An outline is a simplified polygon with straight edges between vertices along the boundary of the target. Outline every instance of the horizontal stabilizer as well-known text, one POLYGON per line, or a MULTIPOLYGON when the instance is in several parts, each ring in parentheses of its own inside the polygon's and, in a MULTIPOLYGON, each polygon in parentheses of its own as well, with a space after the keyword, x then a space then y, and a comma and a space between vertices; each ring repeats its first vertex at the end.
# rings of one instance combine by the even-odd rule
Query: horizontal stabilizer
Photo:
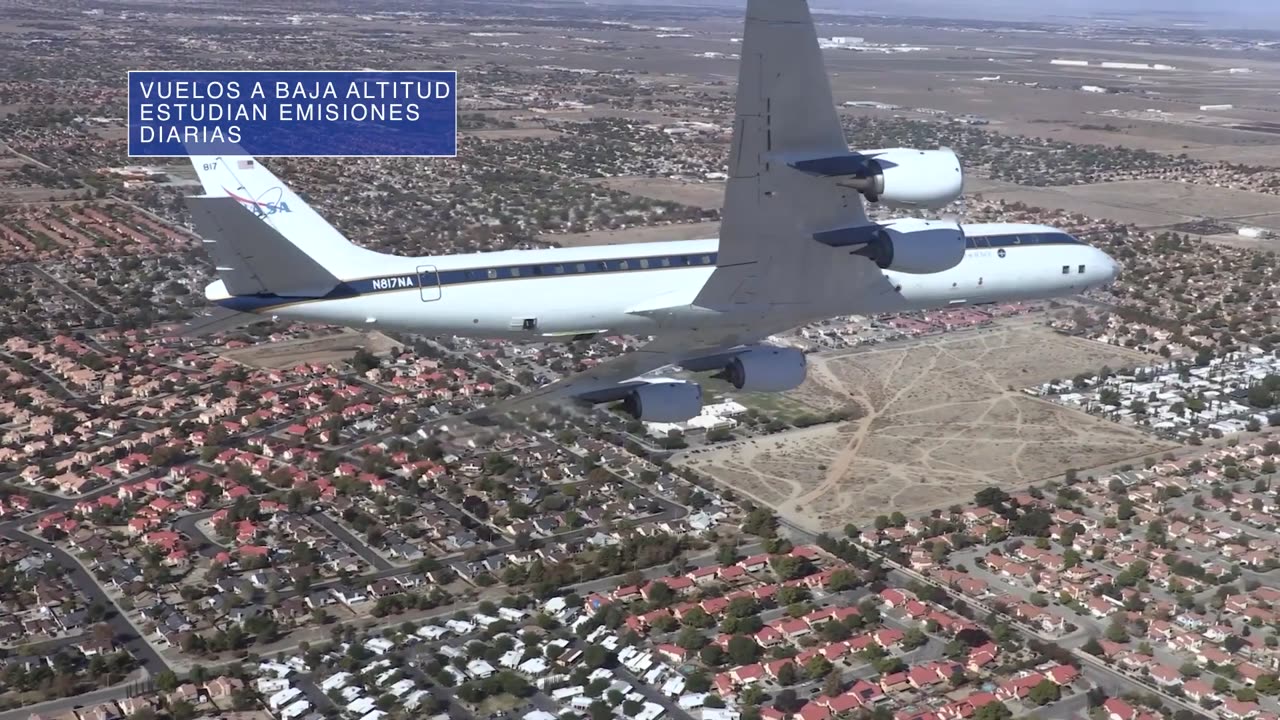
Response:
POLYGON ((339 285, 339 280, 309 255, 233 197, 186 197, 196 230, 215 264, 219 276, 231 295, 271 294, 292 297, 320 297, 339 285))

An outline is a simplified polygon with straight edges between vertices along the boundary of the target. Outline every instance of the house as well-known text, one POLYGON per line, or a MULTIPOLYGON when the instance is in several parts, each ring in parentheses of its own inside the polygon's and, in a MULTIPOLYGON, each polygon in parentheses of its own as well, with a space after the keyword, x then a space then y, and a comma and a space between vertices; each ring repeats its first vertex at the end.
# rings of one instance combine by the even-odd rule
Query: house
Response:
POLYGON ((1067 686, 1074 682, 1079 676, 1079 670, 1071 665, 1058 665, 1045 673, 1047 678, 1056 684, 1063 687, 1067 686))
POLYGON ((1108 720, 1136 720, 1138 713, 1133 707, 1123 700, 1119 698, 1110 698, 1103 702, 1103 709, 1107 716, 1108 720))
POLYGON ((1182 691, 1185 696, 1197 703, 1202 703, 1206 701, 1215 699, 1216 695, 1209 683, 1198 679, 1186 680, 1182 685, 1182 691))
POLYGON ((676 663, 683 663, 689 658, 689 651, 676 645, 668 644, 659 644, 656 649, 658 653, 671 662, 676 663))
POLYGON ((466 670, 467 675, 474 679, 486 679, 490 677, 495 673, 495 669, 487 662, 480 659, 470 661, 467 665, 466 670))
POLYGON ((1178 670, 1162 664, 1156 664, 1149 669, 1149 675, 1156 684, 1166 688, 1176 686, 1182 684, 1182 675, 1178 670))
POLYGON ((880 687, 883 692, 892 692, 905 690, 910 688, 909 678, 907 672, 898 672, 880 676, 880 687))
POLYGON ((1219 710, 1219 715, 1225 720, 1244 720, 1255 717, 1260 711, 1259 705, 1255 702, 1245 702, 1237 700, 1233 698, 1226 698, 1219 710))
POLYGON ((228 698, 235 692, 243 687, 243 681, 237 678, 227 676, 223 676, 214 679, 205 685, 205 689, 211 699, 215 701, 224 698, 228 698))

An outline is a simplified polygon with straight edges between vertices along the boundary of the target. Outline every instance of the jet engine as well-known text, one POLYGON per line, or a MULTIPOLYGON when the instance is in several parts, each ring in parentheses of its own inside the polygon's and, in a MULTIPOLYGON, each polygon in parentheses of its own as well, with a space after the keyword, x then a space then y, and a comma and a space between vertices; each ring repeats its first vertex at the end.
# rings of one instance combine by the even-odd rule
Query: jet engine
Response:
POLYGON ((858 151, 864 159, 863 168, 852 178, 841 180, 840 184, 858 190, 869 202, 882 202, 890 206, 912 208, 941 208, 959 197, 963 190, 963 174, 958 157, 951 149, 923 150, 904 148, 858 151))
POLYGON ((783 392, 797 387, 805 380, 807 367, 805 354, 798 349, 763 345, 758 345, 747 349, 733 357, 725 367, 716 377, 726 380, 739 390, 750 392, 783 392))
POLYGON ((927 274, 945 271, 959 264, 964 258, 966 243, 963 231, 957 222, 917 219, 904 219, 885 223, 874 232, 871 240, 852 253, 869 259, 882 269, 912 274, 927 274))
POLYGON ((623 399, 622 410, 637 420, 653 422, 682 422, 700 414, 702 406, 702 387, 696 383, 673 380, 655 380, 635 388, 623 399))

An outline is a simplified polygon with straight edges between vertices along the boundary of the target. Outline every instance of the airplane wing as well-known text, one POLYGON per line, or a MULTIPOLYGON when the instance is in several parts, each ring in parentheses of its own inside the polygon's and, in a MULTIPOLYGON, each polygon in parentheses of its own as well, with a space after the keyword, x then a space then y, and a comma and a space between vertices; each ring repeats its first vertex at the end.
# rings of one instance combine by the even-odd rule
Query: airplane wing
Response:
POLYGON ((849 285, 884 288, 884 278, 871 261, 854 265, 847 275, 829 272, 830 248, 814 239, 816 233, 868 224, 860 193, 820 175, 799 170, 793 164, 849 156, 807 0, 748 0, 717 267, 692 304, 719 316, 698 331, 671 329, 644 347, 513 400, 482 410, 481 414, 516 410, 567 395, 592 403, 620 399, 642 382, 639 376, 670 364, 693 369, 710 369, 718 359, 727 363, 736 349, 790 328, 778 306, 813 306, 846 293, 849 285), (719 325, 732 317, 737 327, 719 325))
POLYGON ((472 417, 482 417, 501 413, 525 411, 536 405, 570 397, 591 403, 609 402, 622 399, 630 390, 644 382, 640 377, 658 369, 670 366, 681 366, 693 370, 709 369, 726 364, 740 347, 760 341, 771 334, 788 328, 780 327, 752 329, 741 326, 669 333, 658 337, 636 350, 621 354, 588 369, 519 396, 484 407, 472 413, 472 417))
POLYGON ((807 0, 749 0, 742 44, 735 115, 718 256, 718 267, 695 301, 698 306, 735 311, 758 305, 805 304, 838 292, 831 284, 847 285, 860 279, 834 277, 824 269, 829 263, 829 249, 812 240, 815 232, 868 223, 860 193, 819 176, 794 169, 792 163, 849 154, 807 0))

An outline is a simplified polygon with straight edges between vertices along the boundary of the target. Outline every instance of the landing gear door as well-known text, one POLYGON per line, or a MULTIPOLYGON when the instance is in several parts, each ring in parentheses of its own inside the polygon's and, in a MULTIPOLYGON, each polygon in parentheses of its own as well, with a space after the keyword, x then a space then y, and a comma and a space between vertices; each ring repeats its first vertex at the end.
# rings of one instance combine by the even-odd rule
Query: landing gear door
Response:
POLYGON ((435 301, 441 299, 441 289, 438 272, 435 266, 420 266, 417 268, 418 276, 418 282, 422 301, 427 302, 435 301))

